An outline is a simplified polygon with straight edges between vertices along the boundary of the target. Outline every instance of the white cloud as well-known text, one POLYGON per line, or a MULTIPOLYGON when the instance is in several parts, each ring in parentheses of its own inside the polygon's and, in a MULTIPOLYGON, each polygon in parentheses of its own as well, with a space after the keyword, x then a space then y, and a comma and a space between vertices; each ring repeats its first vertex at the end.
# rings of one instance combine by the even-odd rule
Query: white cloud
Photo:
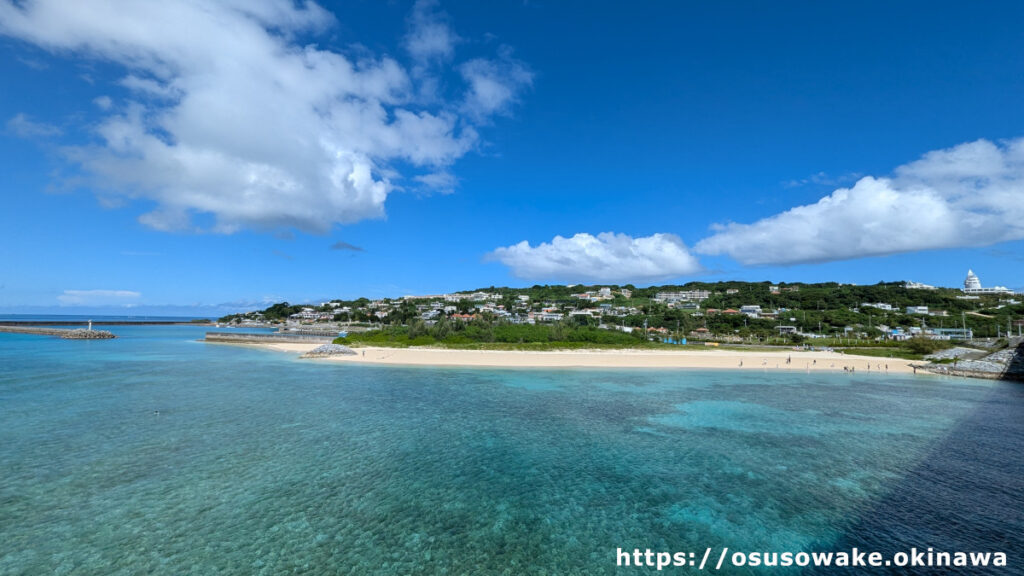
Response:
POLYGON ((581 233, 568 238, 557 236, 549 243, 542 243, 534 247, 525 241, 511 246, 498 248, 488 255, 489 259, 499 261, 509 267, 514 275, 520 278, 534 280, 587 281, 618 283, 642 282, 668 279, 701 271, 700 264, 676 235, 658 233, 647 237, 634 238, 624 234, 606 232, 596 235, 581 233))
POLYGON ((416 176, 415 180, 424 186, 428 190, 445 194, 453 193, 459 182, 457 177, 446 171, 437 172, 416 176))
POLYGON ((62 294, 56 297, 61 306, 122 306, 129 307, 137 304, 141 297, 141 293, 127 290, 64 290, 62 294))
POLYGON ((426 65, 436 61, 449 61, 454 56, 455 46, 460 39, 454 32, 449 25, 444 14, 438 11, 438 2, 434 0, 418 0, 415 4, 409 19, 409 30, 405 38, 404 46, 415 61, 422 65, 426 65))
POLYGON ((726 254, 745 265, 819 262, 933 249, 987 245, 1024 238, 1024 138, 998 144, 982 140, 928 153, 916 161, 899 167, 887 178, 863 177, 852 188, 841 188, 814 204, 799 206, 751 224, 732 223, 716 226, 716 233, 695 244, 695 252, 714 255, 726 254))
POLYGON ((852 183, 860 179, 864 175, 852 172, 836 176, 832 176, 822 171, 804 178, 791 180, 783 183, 786 188, 794 188, 809 185, 815 185, 835 187, 852 183))
POLYGON ((94 99, 93 102, 96 106, 103 110, 108 110, 112 107, 113 103, 112 99, 108 96, 100 96, 94 99))
MULTIPOLYGON (((150 200, 157 207, 139 220, 158 229, 194 229, 193 215, 212 214, 214 231, 229 233, 240 228, 293 228, 326 233, 333 225, 384 216, 384 203, 401 178, 442 173, 479 143, 474 124, 487 124, 487 110, 503 113, 518 94, 524 64, 497 64, 488 81, 509 86, 510 93, 490 99, 490 106, 464 108, 465 101, 477 101, 481 90, 475 74, 467 77, 464 94, 446 100, 420 98, 422 84, 434 82, 430 77, 412 74, 389 56, 356 58, 302 43, 298 38, 331 27, 334 18, 314 3, 285 0, 229 0, 220 2, 107 0, 38 0, 27 2, 0 0, 0 32, 59 54, 108 61, 124 67, 126 75, 117 82, 131 92, 133 101, 109 110, 96 126, 97 144, 66 149, 67 158, 82 168, 90 183, 101 195, 150 200)), ((417 6, 407 44, 417 58, 448 58, 456 37, 425 3, 417 6)))
POLYGON ((58 136, 63 132, 58 127, 32 120, 22 112, 7 120, 7 127, 8 131, 22 138, 46 138, 58 136))
POLYGON ((462 64, 459 69, 469 87, 463 107, 463 112, 479 122, 494 114, 505 114, 517 100, 524 89, 532 85, 534 75, 526 64, 512 57, 512 49, 503 45, 499 50, 499 58, 493 59, 477 58, 462 64))

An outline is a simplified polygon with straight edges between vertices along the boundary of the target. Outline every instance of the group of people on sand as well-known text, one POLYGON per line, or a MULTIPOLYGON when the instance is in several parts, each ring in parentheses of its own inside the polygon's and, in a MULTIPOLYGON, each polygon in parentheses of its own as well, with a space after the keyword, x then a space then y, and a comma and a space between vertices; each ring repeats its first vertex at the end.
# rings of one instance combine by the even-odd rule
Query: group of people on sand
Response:
MULTIPOLYGON (((880 363, 875 367, 878 372, 882 372, 884 370, 887 374, 890 366, 886 363, 884 364, 880 363)), ((843 371, 849 373, 855 373, 855 366, 851 365, 843 366, 843 371)), ((815 358, 812 362, 807 364, 806 368, 809 371, 812 366, 817 367, 817 361, 815 358)), ((762 368, 767 368, 768 363, 768 359, 763 359, 761 364, 762 368)), ((792 357, 787 355, 786 364, 789 365, 792 363, 792 357)), ((745 362, 741 359, 739 362, 738 366, 742 368, 745 362)), ((834 362, 830 364, 830 369, 835 369, 836 367, 834 362)), ((872 367, 869 362, 867 365, 867 370, 871 371, 872 367)), ((779 368, 778 363, 775 367, 779 368)))
MULTIPOLYGON (((853 373, 855 372, 855 366, 844 366, 843 368, 844 372, 848 372, 853 373)), ((876 365, 876 370, 880 372, 883 371, 883 364, 880 363, 876 365)), ((884 366, 884 371, 888 372, 889 367, 887 363, 884 366)), ((871 365, 869 362, 867 365, 867 371, 871 371, 871 365)))

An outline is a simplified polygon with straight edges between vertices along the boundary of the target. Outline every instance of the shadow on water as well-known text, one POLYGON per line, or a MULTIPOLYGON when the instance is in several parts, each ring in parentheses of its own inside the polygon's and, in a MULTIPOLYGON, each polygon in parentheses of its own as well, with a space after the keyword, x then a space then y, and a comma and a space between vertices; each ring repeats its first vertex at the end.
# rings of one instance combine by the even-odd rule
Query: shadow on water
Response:
POLYGON ((1018 345, 1014 354, 1003 376, 1004 379, 1009 380, 1014 380, 1024 382, 1024 339, 1018 345))
MULTIPOLYGON (((898 552, 909 552, 912 548, 954 552, 1005 552, 1008 566, 1000 568, 944 567, 910 567, 868 568, 873 574, 1024 574, 1024 383, 1000 382, 969 417, 957 425, 917 468, 913 470, 867 513, 860 515, 830 549, 836 551, 848 550, 853 547, 870 552, 879 551, 888 559, 898 552)), ((809 574, 835 575, 837 568, 808 569, 809 574)))

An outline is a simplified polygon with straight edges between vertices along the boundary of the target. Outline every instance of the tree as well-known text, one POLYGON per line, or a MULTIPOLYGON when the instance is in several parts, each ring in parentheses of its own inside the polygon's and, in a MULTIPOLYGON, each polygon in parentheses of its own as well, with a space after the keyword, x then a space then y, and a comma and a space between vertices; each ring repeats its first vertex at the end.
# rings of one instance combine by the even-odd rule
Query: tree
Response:
POLYGON ((914 353, 923 355, 932 353, 938 350, 945 348, 945 345, 940 341, 929 339, 921 336, 917 336, 906 341, 906 348, 914 353))
POLYGON ((431 329, 431 333, 437 340, 443 340, 449 336, 452 332, 452 328, 450 320, 445 316, 442 315, 431 329))
POLYGON ((408 335, 408 339, 414 339, 420 336, 428 335, 428 331, 425 323, 422 319, 418 319, 409 324, 408 335))

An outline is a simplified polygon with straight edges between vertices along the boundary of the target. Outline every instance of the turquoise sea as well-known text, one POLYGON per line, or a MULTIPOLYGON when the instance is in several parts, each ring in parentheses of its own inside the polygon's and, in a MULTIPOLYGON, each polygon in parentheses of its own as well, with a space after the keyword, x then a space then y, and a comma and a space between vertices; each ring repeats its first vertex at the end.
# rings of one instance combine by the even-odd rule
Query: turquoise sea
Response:
MULTIPOLYGON (((299 360, 288 354, 197 342, 205 329, 187 326, 115 326, 116 341, 76 341, 0 333, 0 574, 638 574, 654 570, 616 567, 616 549, 781 551, 837 550, 854 546, 887 553, 915 548, 1007 552, 1010 566, 992 571, 918 569, 892 573, 1024 574, 1024 385, 907 375, 655 370, 516 370, 363 367, 299 360)), ((720 574, 798 574, 798 569, 726 568, 720 574)), ((676 574, 698 572, 688 567, 666 570, 676 574)), ((833 569, 822 574, 862 572, 833 569)))

